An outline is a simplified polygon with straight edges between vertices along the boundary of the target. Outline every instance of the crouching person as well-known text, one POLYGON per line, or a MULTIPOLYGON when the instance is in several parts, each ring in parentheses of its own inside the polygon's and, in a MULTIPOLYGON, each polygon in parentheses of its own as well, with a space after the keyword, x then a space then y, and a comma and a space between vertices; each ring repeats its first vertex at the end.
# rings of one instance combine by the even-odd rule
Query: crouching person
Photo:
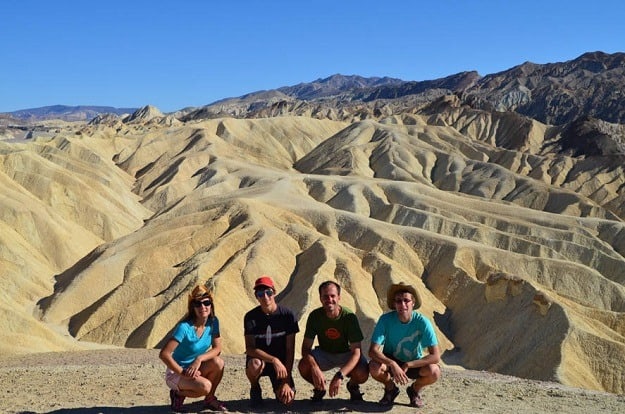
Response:
POLYGON ((363 336, 357 317, 351 310, 340 305, 340 297, 341 289, 339 284, 332 281, 325 281, 319 287, 319 293, 322 306, 312 311, 307 320, 301 352, 302 357, 298 366, 301 376, 314 386, 312 402, 321 402, 328 389, 330 397, 335 397, 338 393, 341 385, 345 383, 350 395, 350 401, 355 402, 363 401, 359 386, 367 380, 369 375, 367 360, 362 354, 361 343, 363 336), (334 368, 338 368, 328 385, 323 372, 334 368), (318 347, 312 348, 316 336, 318 340, 318 347))
POLYGON ((369 366, 371 376, 376 380, 384 384, 384 394, 379 404, 391 406, 400 392, 396 384, 405 385, 414 380, 406 389, 411 406, 420 407, 424 405, 421 392, 424 387, 434 383, 440 378, 441 372, 438 364, 440 360, 440 351, 434 329, 430 321, 415 310, 420 307, 421 301, 416 289, 412 286, 402 283, 391 285, 387 293, 387 304, 391 311, 382 315, 379 319, 373 331, 369 352, 370 361, 369 366), (428 353, 424 354, 423 349, 427 349, 428 353))
POLYGON ((160 352, 159 356, 166 366, 165 382, 170 389, 170 399, 172 411, 181 412, 185 397, 199 398, 204 396, 204 406, 214 411, 226 411, 225 405, 216 398, 215 391, 222 378, 224 370, 224 362, 220 355, 222 349, 219 325, 219 321, 215 315, 212 293, 204 286, 198 285, 192 291, 188 298, 188 311, 184 320, 177 325, 172 335, 160 352))

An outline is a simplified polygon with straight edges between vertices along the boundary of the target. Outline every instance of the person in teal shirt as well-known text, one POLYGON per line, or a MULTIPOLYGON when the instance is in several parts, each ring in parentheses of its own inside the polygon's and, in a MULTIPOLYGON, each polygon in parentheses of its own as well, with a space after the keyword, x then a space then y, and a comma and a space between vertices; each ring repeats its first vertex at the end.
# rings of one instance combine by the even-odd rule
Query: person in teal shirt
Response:
POLYGON ((424 404, 421 394, 422 388, 435 382, 440 378, 440 350, 433 326, 429 320, 415 310, 421 306, 421 300, 415 288, 403 283, 391 285, 387 292, 387 305, 391 311, 382 315, 377 322, 372 335, 369 353, 370 360, 369 367, 371 376, 376 380, 383 383, 385 388, 384 395, 380 401, 381 405, 392 405, 399 393, 399 389, 396 384, 405 385, 414 380, 406 389, 411 405, 421 408, 424 404))
POLYGON ((331 281, 325 281, 319 287, 319 293, 322 306, 312 311, 308 317, 301 351, 302 357, 298 366, 299 372, 305 380, 314 385, 312 402, 320 402, 326 393, 326 381, 323 372, 334 368, 338 368, 327 387, 331 397, 336 396, 345 377, 349 377, 346 387, 350 394, 350 401, 357 402, 363 400, 359 385, 365 382, 369 376, 367 359, 362 355, 361 344, 363 336, 358 320, 354 312, 340 304, 341 287, 338 283, 331 281), (312 348, 316 336, 319 345, 314 349, 312 348))
POLYGON ((214 411, 226 411, 225 405, 216 398, 215 391, 222 378, 224 369, 224 362, 220 355, 222 349, 219 322, 215 314, 212 294, 204 285, 198 285, 192 291, 188 298, 188 311, 186 316, 175 328, 172 335, 160 352, 159 356, 166 366, 165 380, 170 390, 171 407, 173 411, 178 412, 182 411, 185 397, 205 397, 204 406, 214 411))

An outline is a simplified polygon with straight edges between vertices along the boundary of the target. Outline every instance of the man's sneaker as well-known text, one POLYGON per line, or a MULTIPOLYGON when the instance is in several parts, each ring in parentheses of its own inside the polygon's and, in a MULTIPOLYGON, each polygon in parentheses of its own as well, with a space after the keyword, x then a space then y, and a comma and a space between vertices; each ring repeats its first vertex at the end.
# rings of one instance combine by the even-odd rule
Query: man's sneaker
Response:
POLYGON ((387 390, 385 389, 382 399, 380 399, 379 404, 386 406, 394 405, 393 404, 397 396, 399 395, 400 391, 398 387, 393 384, 393 388, 391 390, 387 390))
POLYGON ((255 386, 250 388, 250 404, 252 408, 256 408, 262 406, 263 404, 262 391, 260 386, 255 386))
POLYGON ((414 407, 420 408, 424 406, 425 404, 419 392, 415 391, 412 385, 410 385, 406 390, 407 393, 410 401, 410 405, 414 407))
POLYGON ((170 390, 170 395, 171 409, 175 412, 183 412, 183 405, 185 397, 183 396, 178 395, 175 390, 170 390))
POLYGON ((313 396, 311 397, 311 401, 314 402, 321 402, 326 393, 326 390, 323 390, 313 389, 313 396))
POLYGON ((351 381, 349 382, 348 382, 346 386, 348 391, 350 395, 350 401, 353 402, 359 402, 363 401, 363 393, 360 392, 360 389, 358 384, 353 384, 352 386, 351 381))

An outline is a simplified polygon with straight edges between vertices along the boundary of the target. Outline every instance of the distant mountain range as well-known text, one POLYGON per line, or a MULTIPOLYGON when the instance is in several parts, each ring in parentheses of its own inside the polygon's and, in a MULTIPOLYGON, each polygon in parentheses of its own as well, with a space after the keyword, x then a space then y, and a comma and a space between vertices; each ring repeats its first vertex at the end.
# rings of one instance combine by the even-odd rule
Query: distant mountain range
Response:
POLYGON ((94 118, 100 114, 109 113, 120 115, 134 113, 139 108, 118 108, 107 106, 76 106, 54 105, 37 108, 26 109, 5 113, 11 117, 21 121, 35 122, 44 120, 57 119, 68 121, 88 121, 94 118))
MULTIPOLYGON (((223 99, 202 107, 186 108, 173 114, 182 121, 226 116, 242 118, 273 117, 287 114, 312 116, 316 118, 345 119, 378 117, 383 114, 404 113, 412 107, 418 108, 431 103, 442 96, 456 94, 464 104, 476 109, 516 112, 547 124, 559 125, 587 116, 614 123, 625 123, 625 53, 608 54, 601 52, 590 52, 569 61, 559 63, 539 64, 527 62, 501 72, 482 76, 474 71, 463 72, 439 79, 423 81, 408 81, 386 77, 370 77, 336 75, 306 83, 250 93, 240 97, 223 99)), ((118 108, 102 106, 70 106, 57 105, 17 111, 6 114, 21 121, 34 121, 50 119, 60 119, 68 121, 88 121, 99 115, 107 113, 120 115, 134 113, 139 108, 118 108)))

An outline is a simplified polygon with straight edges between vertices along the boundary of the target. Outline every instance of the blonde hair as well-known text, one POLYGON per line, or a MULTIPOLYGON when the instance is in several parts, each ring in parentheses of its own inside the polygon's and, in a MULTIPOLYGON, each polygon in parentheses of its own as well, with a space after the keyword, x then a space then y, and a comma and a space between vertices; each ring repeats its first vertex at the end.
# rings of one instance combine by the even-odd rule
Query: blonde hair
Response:
POLYGON ((195 315, 193 303, 195 301, 199 301, 205 299, 209 299, 212 303, 210 312, 209 319, 215 317, 215 305, 212 293, 213 292, 204 285, 196 285, 188 297, 188 306, 186 320, 192 321, 195 319, 195 315))

